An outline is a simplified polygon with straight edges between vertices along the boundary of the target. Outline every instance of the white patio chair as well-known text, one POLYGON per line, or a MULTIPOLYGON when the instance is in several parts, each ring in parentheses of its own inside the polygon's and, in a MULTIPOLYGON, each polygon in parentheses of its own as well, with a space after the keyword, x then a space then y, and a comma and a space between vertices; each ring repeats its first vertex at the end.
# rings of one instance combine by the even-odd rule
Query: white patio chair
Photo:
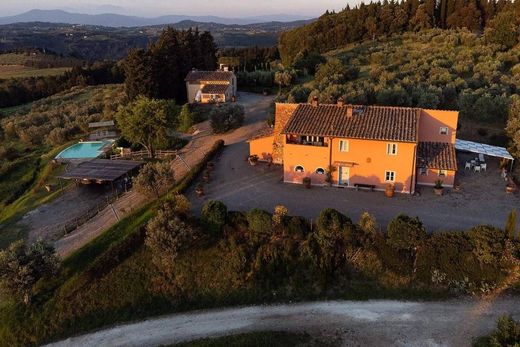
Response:
POLYGON ((474 170, 474 172, 481 172, 481 166, 479 165, 475 165, 474 170))
POLYGON ((487 171, 487 165, 486 163, 482 163, 480 166, 481 170, 483 171, 487 171))
POLYGON ((465 165, 465 171, 467 169, 471 170, 472 164, 470 162, 466 162, 465 165))

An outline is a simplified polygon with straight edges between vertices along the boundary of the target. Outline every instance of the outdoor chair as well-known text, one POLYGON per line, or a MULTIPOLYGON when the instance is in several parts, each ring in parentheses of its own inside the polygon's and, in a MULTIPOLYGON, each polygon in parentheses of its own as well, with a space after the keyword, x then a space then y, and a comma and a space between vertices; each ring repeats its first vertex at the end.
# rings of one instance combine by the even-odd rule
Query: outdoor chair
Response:
POLYGON ((466 162, 465 165, 465 171, 467 169, 471 170, 472 164, 470 162, 466 162))
POLYGON ((487 171, 487 165, 486 163, 482 163, 480 166, 481 170, 483 171, 487 171))
POLYGON ((479 165, 475 165, 474 170, 474 172, 481 172, 481 166, 479 165))

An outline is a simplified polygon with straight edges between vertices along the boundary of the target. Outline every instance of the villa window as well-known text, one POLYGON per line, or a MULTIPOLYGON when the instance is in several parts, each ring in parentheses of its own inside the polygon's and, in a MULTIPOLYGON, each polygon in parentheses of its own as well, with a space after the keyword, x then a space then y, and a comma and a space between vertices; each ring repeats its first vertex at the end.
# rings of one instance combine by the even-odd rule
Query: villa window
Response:
POLYGON ((397 143, 388 143, 387 146, 387 154, 390 155, 397 155, 397 143))
POLYGON ((393 171, 385 171, 385 181, 388 182, 395 182, 395 172, 393 171))
POLYGON ((294 170, 296 172, 303 173, 304 171, 304 167, 300 165, 297 165, 294 170))
POLYGON ((449 131, 448 127, 440 127, 440 134, 443 135, 447 135, 449 131))
POLYGON ((349 150, 349 141, 347 140, 340 140, 339 145, 339 151, 342 152, 348 152, 349 150))
POLYGON ((446 177, 447 175, 447 171, 445 170, 439 170, 439 174, 438 172, 439 177, 446 177))
POLYGON ((317 168, 315 172, 316 174, 323 175, 325 174, 325 170, 322 168, 317 168))
POLYGON ((428 174, 428 172, 427 168, 423 167, 422 166, 419 170, 420 175, 423 175, 424 176, 428 174))

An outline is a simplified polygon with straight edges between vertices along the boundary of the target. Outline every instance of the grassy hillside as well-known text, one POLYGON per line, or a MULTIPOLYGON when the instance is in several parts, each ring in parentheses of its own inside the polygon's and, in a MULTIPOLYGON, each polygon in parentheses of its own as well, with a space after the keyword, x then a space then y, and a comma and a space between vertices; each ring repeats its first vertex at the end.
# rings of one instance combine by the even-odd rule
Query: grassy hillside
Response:
POLYGON ((73 58, 65 58, 57 55, 47 54, 37 51, 29 51, 21 53, 8 53, 0 54, 0 79, 37 77, 54 76, 61 75, 75 66, 81 66, 84 64, 81 60, 73 58))

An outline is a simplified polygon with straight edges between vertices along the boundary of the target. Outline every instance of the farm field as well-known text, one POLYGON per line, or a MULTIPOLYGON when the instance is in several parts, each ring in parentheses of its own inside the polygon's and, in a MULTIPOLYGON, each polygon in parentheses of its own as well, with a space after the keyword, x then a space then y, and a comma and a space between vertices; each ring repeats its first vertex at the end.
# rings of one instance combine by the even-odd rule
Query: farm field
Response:
POLYGON ((61 75, 70 70, 70 67, 48 68, 35 68, 19 65, 0 65, 0 79, 21 78, 35 77, 54 76, 61 75))

